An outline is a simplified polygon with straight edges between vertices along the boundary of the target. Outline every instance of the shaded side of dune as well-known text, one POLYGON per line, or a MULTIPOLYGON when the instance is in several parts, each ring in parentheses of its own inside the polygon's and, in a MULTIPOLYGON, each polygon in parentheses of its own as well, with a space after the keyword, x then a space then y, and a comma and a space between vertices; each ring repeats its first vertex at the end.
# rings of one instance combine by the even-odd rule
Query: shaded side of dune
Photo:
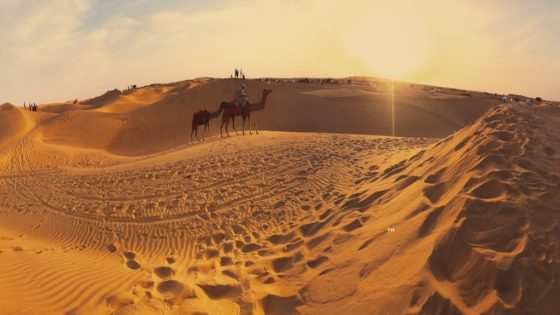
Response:
MULTIPOLYGON (((451 213, 447 220, 453 220, 448 229, 440 235, 426 265, 433 277, 434 292, 426 301, 418 302, 423 313, 444 313, 452 307, 467 313, 487 312, 494 313, 505 312, 547 314, 559 309, 560 281, 559 263, 560 243, 558 232, 560 201, 560 165, 557 150, 560 146, 557 121, 560 111, 557 107, 531 107, 517 104, 500 106, 487 114, 472 127, 440 143, 441 148, 432 162, 434 166, 445 164, 449 165, 447 169, 442 171, 441 178, 435 185, 460 188, 459 192, 446 202, 445 210, 451 213)), ((428 216, 425 222, 435 220, 428 216)), ((437 226, 437 218, 431 225, 437 226)))
MULTIPOLYGON (((530 106, 519 104, 504 104, 492 109, 474 123, 413 156, 386 169, 357 180, 362 184, 356 193, 341 200, 342 210, 361 213, 359 220, 342 226, 349 231, 360 231, 352 261, 362 265, 351 296, 340 301, 323 300, 329 291, 341 290, 334 278, 327 281, 323 276, 316 277, 299 292, 305 303, 313 306, 308 309, 312 314, 328 311, 360 313, 370 309, 421 314, 501 314, 510 312, 516 314, 553 314, 560 308, 560 211, 560 136, 560 108, 552 105, 530 106), (390 228, 381 233, 379 227, 384 221, 390 228)), ((349 278, 354 273, 345 271, 349 262, 328 273, 349 278)))

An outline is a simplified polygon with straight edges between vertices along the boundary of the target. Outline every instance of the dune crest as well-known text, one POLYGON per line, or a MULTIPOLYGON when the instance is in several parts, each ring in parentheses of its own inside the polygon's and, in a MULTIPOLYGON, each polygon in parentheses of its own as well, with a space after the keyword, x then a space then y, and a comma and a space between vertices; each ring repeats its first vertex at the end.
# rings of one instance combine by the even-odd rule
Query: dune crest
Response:
MULTIPOLYGON (((267 108, 253 115, 253 126, 263 130, 391 135, 390 87, 385 80, 371 80, 371 85, 358 85, 344 84, 332 86, 310 83, 283 81, 213 79, 205 78, 166 84, 155 84, 126 91, 114 89, 96 97, 76 103, 71 102, 39 105, 39 112, 31 117, 35 127, 32 131, 32 138, 49 144, 77 148, 100 150, 110 154, 125 156, 141 156, 178 148, 190 140, 190 124, 193 113, 202 109, 217 110, 221 102, 232 99, 236 90, 245 82, 250 100, 259 101, 264 89, 270 89, 274 91, 268 100, 267 108)), ((426 87, 401 83, 396 85, 396 128, 398 136, 431 137, 442 137, 465 126, 488 109, 501 101, 493 95, 484 93, 474 93, 469 97, 461 96, 458 91, 450 91, 451 99, 432 100, 433 93, 426 87)), ((221 117, 210 121, 210 135, 218 135, 221 117)), ((241 131, 241 118, 236 121, 236 128, 241 131)))

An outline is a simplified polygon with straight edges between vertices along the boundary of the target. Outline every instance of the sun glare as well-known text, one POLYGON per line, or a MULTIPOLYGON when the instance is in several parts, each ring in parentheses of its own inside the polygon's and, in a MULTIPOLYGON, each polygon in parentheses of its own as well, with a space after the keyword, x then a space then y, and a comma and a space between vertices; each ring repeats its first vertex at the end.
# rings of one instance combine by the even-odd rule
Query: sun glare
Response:
POLYGON ((422 68, 427 63, 430 53, 430 37, 426 26, 413 10, 414 9, 397 4, 388 4, 383 7, 376 7, 364 12, 363 16, 350 29, 350 33, 348 37, 347 50, 349 55, 365 65, 366 69, 377 75, 392 79, 402 79, 408 75, 422 68))

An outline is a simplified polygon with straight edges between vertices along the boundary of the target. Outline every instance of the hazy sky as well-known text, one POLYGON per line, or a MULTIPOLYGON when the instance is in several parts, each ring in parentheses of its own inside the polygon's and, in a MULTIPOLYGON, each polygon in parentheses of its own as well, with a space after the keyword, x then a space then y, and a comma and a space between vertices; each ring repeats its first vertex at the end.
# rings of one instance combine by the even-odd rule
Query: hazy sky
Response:
POLYGON ((1 0, 0 7, 0 102, 7 101, 20 105, 24 101, 47 102, 95 96, 113 88, 123 89, 129 84, 142 84, 174 81, 203 76, 226 77, 237 67, 243 68, 248 77, 275 76, 279 77, 371 75, 462 88, 504 93, 511 92, 560 100, 560 2, 555 0, 528 1, 514 0, 435 0, 413 1, 339 0, 166 0, 1 0))

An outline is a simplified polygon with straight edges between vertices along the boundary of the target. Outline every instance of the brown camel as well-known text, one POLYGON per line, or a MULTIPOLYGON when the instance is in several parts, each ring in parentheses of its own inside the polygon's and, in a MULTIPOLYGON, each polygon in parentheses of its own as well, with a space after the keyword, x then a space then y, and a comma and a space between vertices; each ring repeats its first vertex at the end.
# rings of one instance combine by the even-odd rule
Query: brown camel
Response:
MULTIPOLYGON (((220 128, 220 133, 223 138, 222 130, 225 124, 226 135, 229 137, 228 127, 230 119, 231 119, 235 133, 238 134, 235 128, 235 116, 241 116, 243 120, 243 136, 245 129, 245 123, 248 119, 249 127, 249 131, 252 135, 251 126, 251 112, 263 110, 266 104, 267 97, 273 91, 270 89, 264 89, 262 95, 261 102, 253 104, 249 102, 240 110, 239 107, 236 106, 234 101, 226 101, 221 103, 218 113, 223 111, 222 118, 222 122, 220 128)), ((256 129, 256 133, 258 134, 258 130, 256 129)))
POLYGON ((209 124, 210 120, 215 118, 219 116, 220 112, 221 111, 211 112, 207 110, 201 110, 193 114, 192 122, 191 139, 192 143, 193 132, 198 141, 201 141, 198 137, 198 126, 204 125, 202 136, 203 142, 205 134, 209 129, 209 124))

